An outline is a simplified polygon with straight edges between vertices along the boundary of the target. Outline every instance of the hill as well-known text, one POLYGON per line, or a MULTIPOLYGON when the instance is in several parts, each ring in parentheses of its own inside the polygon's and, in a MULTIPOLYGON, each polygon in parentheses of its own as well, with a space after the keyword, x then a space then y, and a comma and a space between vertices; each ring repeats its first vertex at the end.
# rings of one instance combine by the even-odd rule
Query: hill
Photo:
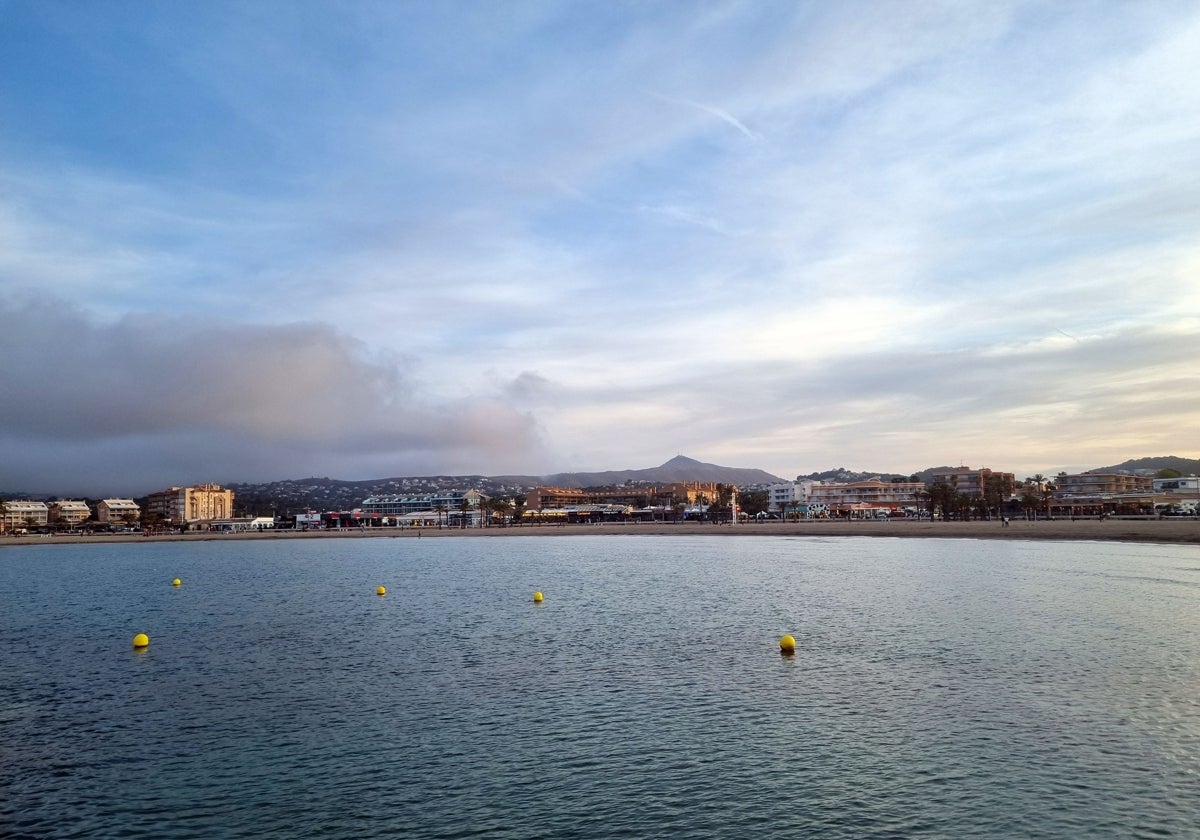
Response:
POLYGON ((737 485, 744 488, 779 482, 778 478, 762 470, 727 467, 700 462, 680 455, 657 467, 635 470, 554 474, 543 476, 512 475, 502 476, 465 475, 453 476, 403 477, 355 481, 316 477, 265 483, 227 483, 223 485, 235 491, 237 511, 262 515, 293 513, 310 509, 325 510, 348 510, 360 505, 364 498, 376 495, 415 495, 473 488, 489 496, 511 496, 525 493, 537 486, 555 486, 577 488, 614 485, 659 484, 680 481, 716 482, 737 485))
POLYGON ((542 484, 564 487, 586 487, 615 486, 640 483, 655 484, 678 482, 713 482, 737 485, 743 487, 777 483, 783 480, 762 470, 727 467, 698 461, 679 454, 661 466, 648 469, 583 473, 563 473, 541 477, 542 484))
POLYGON ((1094 473, 1126 473, 1140 475, 1151 475, 1162 469, 1171 469, 1179 471, 1183 475, 1200 475, 1200 459, 1191 459, 1174 456, 1158 456, 1132 459, 1116 465, 1088 470, 1094 473))
MULTIPOLYGON (((874 471, 855 471, 840 467, 832 469, 799 476, 799 478, 829 483, 849 483, 877 478, 885 482, 889 482, 893 479, 909 480, 911 475, 874 471)), ((931 468, 921 473, 917 473, 918 479, 928 481, 926 475, 944 468, 931 468)))

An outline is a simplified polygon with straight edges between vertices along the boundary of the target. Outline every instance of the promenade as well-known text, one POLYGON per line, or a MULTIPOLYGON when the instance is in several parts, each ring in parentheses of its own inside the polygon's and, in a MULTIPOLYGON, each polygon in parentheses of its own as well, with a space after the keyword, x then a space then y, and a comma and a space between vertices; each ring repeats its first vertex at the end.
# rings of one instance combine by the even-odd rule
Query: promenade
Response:
POLYGON ((680 535, 730 537, 784 536, 838 538, 850 537, 1042 540, 1094 540, 1151 543, 1200 544, 1200 519, 1183 517, 1158 520, 1095 519, 1034 521, 1012 520, 1006 528, 1000 521, 942 522, 898 520, 892 521, 812 521, 792 523, 773 522, 732 526, 695 523, 657 523, 578 525, 516 525, 482 528, 416 528, 408 529, 382 528, 299 531, 272 531, 219 534, 206 532, 145 537, 138 533, 88 536, 77 535, 0 537, 0 546, 39 544, 228 540, 353 539, 368 538, 418 539, 468 537, 567 536, 680 535))

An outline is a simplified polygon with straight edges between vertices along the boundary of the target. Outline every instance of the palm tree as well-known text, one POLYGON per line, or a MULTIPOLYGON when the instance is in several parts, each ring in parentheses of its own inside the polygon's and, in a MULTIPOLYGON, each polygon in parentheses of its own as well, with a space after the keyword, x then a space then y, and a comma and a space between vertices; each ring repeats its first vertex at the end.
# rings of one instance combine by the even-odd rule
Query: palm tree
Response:
POLYGON ((1041 498, 1039 493, 1028 490, 1021 495, 1020 502, 1022 508, 1025 513, 1027 519, 1030 518, 1030 513, 1037 510, 1041 504, 1041 498))
POLYGON ((1042 489, 1041 491, 1045 507, 1045 513, 1048 520, 1050 517, 1050 512, 1051 508, 1050 503, 1053 498, 1056 489, 1054 485, 1048 482, 1047 482, 1042 485, 1042 489))
POLYGON ((464 496, 460 501, 459 506, 459 511, 461 515, 460 522, 460 528, 466 528, 469 520, 470 513, 472 506, 468 498, 464 496))
POLYGON ((728 503, 730 492, 728 486, 719 482, 716 486, 716 491, 715 498, 711 504, 709 512, 713 521, 719 524, 721 512, 728 503))
POLYGON ((489 506, 492 511, 499 519, 502 526, 507 523, 507 519, 513 508, 513 504, 509 499, 499 498, 494 498, 489 501, 489 506))
POLYGON ((922 517, 922 508, 929 508, 930 518, 932 521, 932 509, 929 503, 930 498, 930 494, 928 490, 917 490, 914 495, 916 499, 918 508, 918 518, 922 517))
POLYGON ((934 482, 927 492, 930 514, 932 520, 935 509, 940 508, 943 520, 947 519, 953 505, 955 491, 947 482, 934 482))

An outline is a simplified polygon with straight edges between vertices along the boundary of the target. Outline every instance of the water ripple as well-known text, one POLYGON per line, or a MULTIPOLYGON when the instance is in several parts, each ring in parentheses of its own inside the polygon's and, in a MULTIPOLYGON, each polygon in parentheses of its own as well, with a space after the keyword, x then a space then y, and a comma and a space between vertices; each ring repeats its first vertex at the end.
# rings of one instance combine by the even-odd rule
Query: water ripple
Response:
POLYGON ((1053 838, 1194 836, 1200 815, 1195 758, 1200 752, 1196 548, 999 543, 907 540, 586 538, 356 542, 351 556, 342 545, 222 543, 68 547, 0 554, 0 793, 0 835, 7 837, 576 837, 1053 838), (780 657, 775 642, 786 631, 799 639, 796 657, 780 657), (146 653, 130 653, 128 638, 146 628, 154 641, 146 653), (188 583, 182 591, 163 585, 183 568, 188 583), (535 588, 548 593, 541 607, 528 601, 535 588))

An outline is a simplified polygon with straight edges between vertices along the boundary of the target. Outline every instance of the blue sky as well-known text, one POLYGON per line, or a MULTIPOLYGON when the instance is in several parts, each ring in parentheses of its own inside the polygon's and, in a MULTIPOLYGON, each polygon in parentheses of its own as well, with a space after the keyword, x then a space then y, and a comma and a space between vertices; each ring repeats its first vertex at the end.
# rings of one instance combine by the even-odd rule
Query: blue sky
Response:
POLYGON ((789 476, 837 466, 903 472, 959 462, 1025 474, 1094 467, 1152 454, 1200 455, 1200 6, 1195 3, 769 3, 13 2, 0 2, 0 490, 136 494, 178 483, 453 473, 523 473, 651 467, 677 454, 789 476))

